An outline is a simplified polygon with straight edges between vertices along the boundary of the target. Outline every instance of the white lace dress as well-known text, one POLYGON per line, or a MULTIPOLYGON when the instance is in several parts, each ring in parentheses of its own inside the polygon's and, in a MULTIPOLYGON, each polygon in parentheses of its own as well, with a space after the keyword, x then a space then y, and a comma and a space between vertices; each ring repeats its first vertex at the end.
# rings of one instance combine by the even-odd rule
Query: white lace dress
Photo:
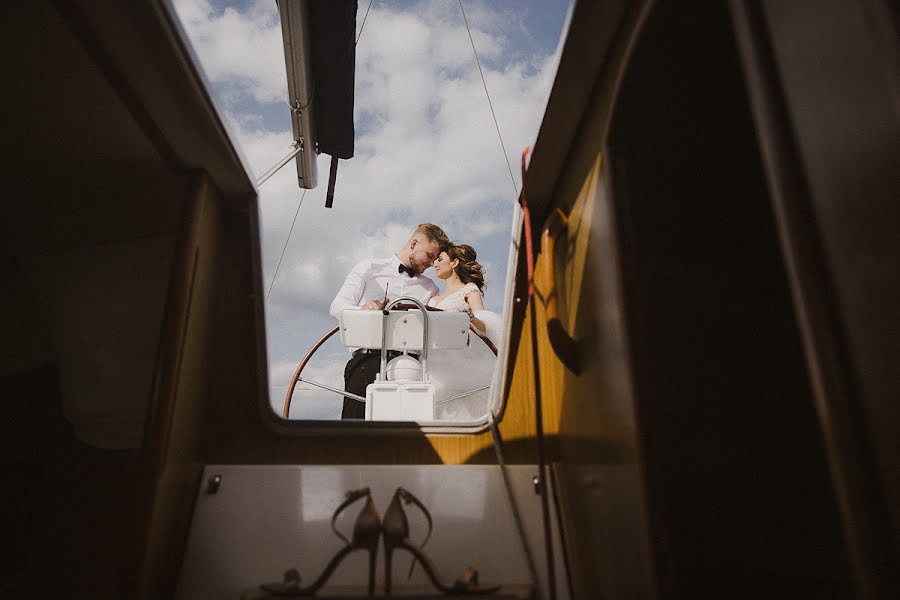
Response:
MULTIPOLYGON (((490 396, 490 389, 479 391, 455 400, 445 401, 453 396, 486 386, 491 385, 497 358, 480 337, 470 332, 469 345, 466 349, 428 353, 428 370, 430 378, 435 385, 435 418, 439 420, 453 420, 458 421, 479 420, 487 413, 490 396)), ((429 300, 428 305, 442 310, 472 313, 465 298, 471 293, 480 291, 475 284, 469 283, 439 301, 429 300)), ((491 339, 495 346, 499 344, 493 325, 499 325, 499 316, 488 311, 478 311, 474 314, 488 325, 488 334, 494 333, 491 339)))

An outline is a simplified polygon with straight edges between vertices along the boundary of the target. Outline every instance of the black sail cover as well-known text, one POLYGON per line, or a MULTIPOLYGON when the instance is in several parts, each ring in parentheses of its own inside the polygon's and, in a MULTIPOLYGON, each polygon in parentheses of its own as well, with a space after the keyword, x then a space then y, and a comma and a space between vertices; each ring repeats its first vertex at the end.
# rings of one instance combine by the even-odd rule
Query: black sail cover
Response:
POLYGON ((353 119, 355 79, 355 45, 357 0, 309 1, 310 35, 310 45, 314 83, 313 99, 315 106, 318 150, 335 158, 348 159, 354 155, 354 124, 353 119))

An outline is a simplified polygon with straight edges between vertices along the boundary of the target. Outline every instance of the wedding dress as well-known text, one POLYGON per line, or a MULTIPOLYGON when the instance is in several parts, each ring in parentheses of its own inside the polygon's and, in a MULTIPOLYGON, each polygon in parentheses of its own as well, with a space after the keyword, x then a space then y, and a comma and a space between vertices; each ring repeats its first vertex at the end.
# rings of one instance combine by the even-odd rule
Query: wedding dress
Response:
MULTIPOLYGON (((491 390, 487 389, 453 400, 448 399, 459 394, 492 384, 497 357, 479 336, 470 331, 468 346, 461 350, 437 351, 428 355, 428 371, 432 382, 435 386, 435 419, 460 421, 479 420, 487 414, 491 390)), ((468 312, 482 321, 487 327, 487 336, 496 347, 500 346, 499 333, 501 322, 500 315, 484 310, 471 312, 465 298, 472 292, 482 293, 475 284, 469 283, 437 302, 432 298, 427 305, 445 311, 468 312)))

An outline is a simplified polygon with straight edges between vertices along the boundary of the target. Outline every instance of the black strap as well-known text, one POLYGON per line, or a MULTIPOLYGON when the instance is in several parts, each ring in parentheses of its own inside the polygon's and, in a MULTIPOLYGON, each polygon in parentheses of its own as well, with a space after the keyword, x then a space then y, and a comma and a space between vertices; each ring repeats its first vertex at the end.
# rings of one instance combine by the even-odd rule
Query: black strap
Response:
POLYGON ((325 205, 326 208, 332 208, 334 196, 334 191, 337 169, 339 160, 336 156, 332 156, 331 160, 328 186, 325 205))
POLYGON ((346 508, 360 498, 370 495, 370 488, 367 487, 347 492, 345 500, 338 507, 333 514, 331 521, 331 527, 334 533, 348 545, 351 543, 336 527, 336 522, 338 517, 342 512, 346 508))

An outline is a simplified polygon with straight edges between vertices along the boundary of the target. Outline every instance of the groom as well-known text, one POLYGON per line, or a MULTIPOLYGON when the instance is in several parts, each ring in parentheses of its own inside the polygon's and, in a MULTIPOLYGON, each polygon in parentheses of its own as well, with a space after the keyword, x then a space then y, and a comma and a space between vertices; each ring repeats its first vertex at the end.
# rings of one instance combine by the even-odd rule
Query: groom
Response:
MULTIPOLYGON (((381 310, 385 305, 386 291, 394 298, 405 296, 416 298, 424 304, 439 291, 436 284, 422 273, 431 266, 440 253, 450 242, 443 230, 435 224, 427 223, 418 226, 406 244, 389 258, 363 260, 353 267, 330 306, 330 314, 339 320, 344 309, 381 310)), ((366 386, 374 381, 380 367, 380 350, 357 349, 352 355, 345 368, 344 378, 346 391, 365 397, 366 386)), ((341 419, 365 419, 365 404, 345 396, 341 419)))

